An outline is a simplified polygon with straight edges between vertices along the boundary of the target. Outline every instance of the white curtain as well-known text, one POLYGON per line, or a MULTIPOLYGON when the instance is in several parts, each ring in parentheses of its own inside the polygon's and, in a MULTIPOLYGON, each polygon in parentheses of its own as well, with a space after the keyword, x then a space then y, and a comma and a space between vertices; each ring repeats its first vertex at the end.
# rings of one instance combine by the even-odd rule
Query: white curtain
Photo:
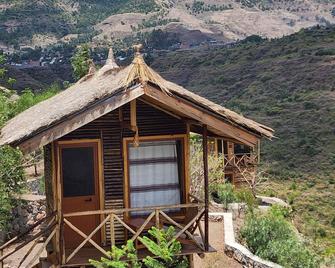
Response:
POLYGON ((129 167, 130 189, 130 203, 132 208, 141 207, 180 204, 181 198, 178 167, 177 141, 151 141, 149 142, 140 142, 139 147, 135 147, 131 144, 129 144, 129 167))

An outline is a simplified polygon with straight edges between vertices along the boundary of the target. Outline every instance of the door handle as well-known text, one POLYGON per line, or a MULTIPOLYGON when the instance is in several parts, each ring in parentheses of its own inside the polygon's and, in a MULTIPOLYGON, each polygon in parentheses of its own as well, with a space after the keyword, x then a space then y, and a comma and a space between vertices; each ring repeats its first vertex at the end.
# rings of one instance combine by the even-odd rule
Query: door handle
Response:
POLYGON ((91 202, 92 200, 92 198, 88 198, 88 199, 83 200, 86 202, 91 202))

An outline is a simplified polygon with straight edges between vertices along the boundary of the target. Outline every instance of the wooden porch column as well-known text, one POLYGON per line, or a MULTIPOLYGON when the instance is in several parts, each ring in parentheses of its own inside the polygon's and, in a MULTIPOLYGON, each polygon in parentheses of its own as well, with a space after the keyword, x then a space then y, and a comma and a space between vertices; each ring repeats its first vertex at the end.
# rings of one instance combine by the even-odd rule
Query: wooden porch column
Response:
POLYGON ((208 144, 207 129, 207 125, 204 125, 203 128, 203 155, 203 159, 204 177, 204 181, 205 201, 205 242, 204 240, 205 246, 205 250, 208 251, 209 249, 209 231, 208 233, 209 225, 208 217, 209 207, 209 202, 208 183, 208 144))

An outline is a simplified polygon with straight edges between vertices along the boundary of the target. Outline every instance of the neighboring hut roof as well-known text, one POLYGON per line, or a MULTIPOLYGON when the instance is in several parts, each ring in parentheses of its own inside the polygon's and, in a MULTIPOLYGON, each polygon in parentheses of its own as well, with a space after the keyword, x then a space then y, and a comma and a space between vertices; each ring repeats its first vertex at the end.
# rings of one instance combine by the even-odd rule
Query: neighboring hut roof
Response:
POLYGON ((9 121, 2 129, 0 135, 0 145, 8 144, 13 145, 17 145, 47 128, 55 125, 62 121, 67 120, 73 115, 81 112, 89 107, 115 95, 121 93, 130 86, 140 86, 149 83, 157 86, 169 96, 177 96, 186 99, 199 106, 215 114, 224 120, 234 125, 242 128, 259 136, 270 138, 274 137, 272 129, 247 118, 197 95, 174 83, 168 81, 163 78, 146 64, 141 55, 137 52, 133 62, 126 68, 122 69, 116 64, 111 55, 112 51, 104 67, 96 72, 93 67, 89 74, 72 86, 53 97, 38 104, 26 110, 9 121))

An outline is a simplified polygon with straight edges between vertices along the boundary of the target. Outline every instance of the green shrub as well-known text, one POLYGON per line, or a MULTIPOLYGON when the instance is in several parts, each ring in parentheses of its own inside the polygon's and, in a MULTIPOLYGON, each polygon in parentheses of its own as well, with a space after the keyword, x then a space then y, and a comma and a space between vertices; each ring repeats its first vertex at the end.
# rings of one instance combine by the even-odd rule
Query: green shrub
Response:
POLYGON ((11 213, 10 215, 11 209, 15 203, 15 198, 17 194, 21 193, 25 185, 24 184, 25 181, 24 172, 22 165, 22 153, 18 149, 14 149, 8 146, 2 146, 0 149, 0 230, 6 229, 8 222, 9 224, 11 213))
POLYGON ((84 44, 77 50, 75 54, 71 59, 71 63, 73 70, 74 77, 78 80, 87 74, 89 70, 90 52, 89 46, 86 44, 84 44))
POLYGON ((331 226, 335 228, 335 217, 334 215, 331 221, 331 226))
POLYGON ((139 239, 146 247, 155 257, 155 258, 148 256, 143 260, 144 264, 149 268, 185 268, 189 267, 187 258, 184 256, 177 256, 181 251, 182 247, 179 241, 173 238, 175 234, 175 229, 171 225, 168 229, 164 230, 160 230, 154 227, 153 227, 148 231, 151 236, 155 239, 153 240, 145 236, 139 239))
POLYGON ((188 259, 184 256, 179 256, 182 247, 179 241, 173 238, 175 234, 175 229, 171 226, 165 230, 161 230, 154 227, 148 231, 152 238, 152 239, 145 236, 143 238, 139 237, 139 239, 153 255, 154 257, 147 256, 141 261, 138 260, 137 253, 132 240, 129 240, 126 245, 119 248, 113 245, 112 250, 108 254, 111 259, 101 258, 101 261, 89 260, 90 264, 97 268, 125 268, 129 267, 136 268, 144 267, 153 268, 185 268, 189 267, 188 259))
POLYGON ((246 203, 248 211, 248 212, 253 213, 255 208, 257 204, 257 201, 251 190, 246 188, 243 188, 236 191, 236 197, 239 202, 241 202, 246 203))
POLYGON ((297 189, 297 185, 295 181, 294 180, 291 184, 289 189, 292 190, 296 190, 297 189))
POLYGON ((228 205, 233 202, 236 201, 236 196, 234 190, 234 186, 230 183, 227 183, 223 184, 218 184, 216 187, 216 191, 219 199, 222 204, 224 205, 225 209, 228 209, 228 205))
POLYGON ((124 245, 120 248, 119 248, 113 245, 111 251, 108 252, 110 259, 109 259, 102 257, 100 261, 93 260, 89 260, 90 264, 97 268, 128 268, 126 267, 140 268, 141 266, 139 261, 137 257, 137 253, 132 240, 128 240, 126 245, 124 245))
POLYGON ((285 220, 285 216, 286 212, 278 207, 275 207, 266 214, 254 215, 249 215, 241 231, 241 236, 245 241, 247 245, 252 252, 260 257, 274 262, 286 267, 305 267, 307 268, 318 267, 319 261, 315 254, 310 251, 297 237, 292 227, 289 222, 285 220))

